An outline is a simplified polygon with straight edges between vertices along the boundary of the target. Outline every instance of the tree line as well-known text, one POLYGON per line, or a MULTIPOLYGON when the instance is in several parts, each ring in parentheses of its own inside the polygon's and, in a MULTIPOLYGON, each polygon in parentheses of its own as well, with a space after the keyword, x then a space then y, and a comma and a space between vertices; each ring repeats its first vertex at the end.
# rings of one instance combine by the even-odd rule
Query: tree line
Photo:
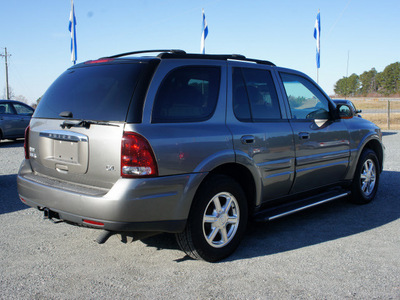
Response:
POLYGON ((398 96, 400 93, 400 61, 389 65, 381 72, 377 72, 375 68, 364 72, 360 75, 354 74, 348 77, 344 77, 336 82, 334 89, 335 94, 341 96, 362 96, 381 95, 386 97, 391 96, 398 96))

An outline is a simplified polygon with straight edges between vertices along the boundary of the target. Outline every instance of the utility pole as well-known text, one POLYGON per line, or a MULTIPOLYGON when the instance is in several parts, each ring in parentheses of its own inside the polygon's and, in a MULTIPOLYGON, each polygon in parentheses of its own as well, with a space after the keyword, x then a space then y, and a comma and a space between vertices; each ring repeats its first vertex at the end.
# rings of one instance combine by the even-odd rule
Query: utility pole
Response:
POLYGON ((3 48, 5 49, 5 54, 0 54, 0 56, 5 58, 5 70, 6 86, 6 99, 9 100, 10 98, 9 92, 8 77, 8 65, 7 60, 8 56, 12 56, 10 55, 12 54, 8 55, 7 52, 7 48, 3 48))

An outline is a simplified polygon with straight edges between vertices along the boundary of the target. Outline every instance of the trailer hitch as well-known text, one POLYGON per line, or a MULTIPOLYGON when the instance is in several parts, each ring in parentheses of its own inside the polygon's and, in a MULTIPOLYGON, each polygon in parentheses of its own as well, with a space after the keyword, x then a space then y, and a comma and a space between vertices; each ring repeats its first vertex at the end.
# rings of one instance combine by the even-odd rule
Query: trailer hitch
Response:
POLYGON ((45 208, 39 208, 40 211, 43 211, 44 215, 43 214, 43 219, 47 219, 51 221, 56 224, 59 223, 63 222, 63 220, 61 220, 58 213, 53 211, 48 208, 44 207, 45 208), (55 219, 57 220, 54 220, 55 219))

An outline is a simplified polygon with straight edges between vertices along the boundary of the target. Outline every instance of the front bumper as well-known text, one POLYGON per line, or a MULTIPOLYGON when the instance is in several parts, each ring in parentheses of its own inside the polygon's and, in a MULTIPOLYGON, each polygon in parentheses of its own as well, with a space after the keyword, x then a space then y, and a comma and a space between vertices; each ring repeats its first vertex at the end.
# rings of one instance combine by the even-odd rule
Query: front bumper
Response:
POLYGON ((41 209, 46 209, 58 213, 60 219, 82 225, 114 231, 144 231, 181 232, 185 227, 194 194, 206 173, 199 173, 140 179, 128 179, 122 178, 117 181, 111 189, 107 191, 58 181, 33 173, 30 167, 29 161, 24 161, 17 178, 18 193, 22 201, 29 206, 41 209), (94 221, 105 225, 91 225, 83 220, 94 221))

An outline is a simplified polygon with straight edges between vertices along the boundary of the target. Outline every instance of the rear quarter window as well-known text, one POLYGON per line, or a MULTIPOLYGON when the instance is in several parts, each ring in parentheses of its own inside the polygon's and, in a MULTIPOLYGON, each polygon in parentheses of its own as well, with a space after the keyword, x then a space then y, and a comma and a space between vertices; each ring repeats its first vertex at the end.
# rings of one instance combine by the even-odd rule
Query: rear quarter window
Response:
POLYGON ((28 106, 16 103, 13 104, 13 105, 18 115, 28 115, 26 116, 32 115, 34 111, 33 108, 32 108, 28 106))
POLYGON ((105 121, 125 121, 131 100, 139 77, 144 67, 144 64, 136 63, 120 64, 98 65, 79 67, 70 69, 64 72, 50 87, 44 95, 35 112, 34 117, 41 118, 59 118, 60 112, 69 111, 73 113, 73 119, 81 119, 105 121))
POLYGON ((168 123, 191 122, 199 122, 207 120, 211 118, 214 112, 217 103, 220 83, 221 71, 219 67, 209 66, 185 66, 173 70, 165 77, 158 90, 154 102, 152 118, 152 123, 168 123))

